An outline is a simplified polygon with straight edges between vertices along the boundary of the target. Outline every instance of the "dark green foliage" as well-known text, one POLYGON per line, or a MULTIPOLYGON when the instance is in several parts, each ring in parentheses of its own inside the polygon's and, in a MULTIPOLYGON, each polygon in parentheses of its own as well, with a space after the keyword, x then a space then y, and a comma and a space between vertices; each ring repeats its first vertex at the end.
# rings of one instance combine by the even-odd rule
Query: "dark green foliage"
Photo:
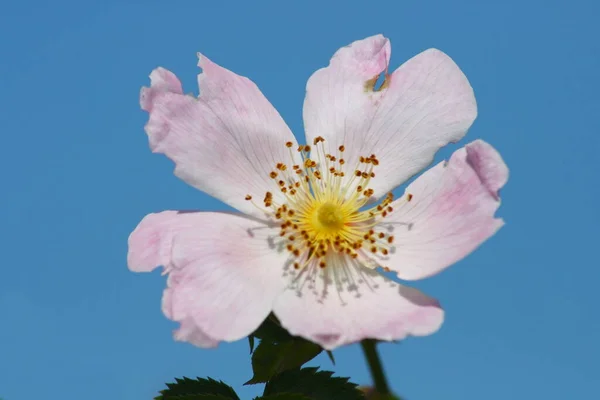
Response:
MULTIPOLYGON (((365 394, 346 378, 334 377, 332 372, 320 371, 316 368, 301 368, 304 364, 320 354, 323 350, 320 346, 302 338, 291 335, 282 327, 276 317, 272 314, 248 337, 252 359, 253 377, 246 384, 266 383, 263 395, 253 400, 365 400, 365 394), (255 339, 259 339, 260 343, 255 347, 255 339)), ((225 383, 209 378, 176 378, 175 383, 168 383, 167 388, 154 400, 240 400, 234 390, 225 383)), ((327 354, 333 363, 333 354, 328 350, 327 354)), ((380 400, 393 400, 395 397, 385 397, 380 400)))
POLYGON ((251 351, 253 351, 252 361, 253 377, 245 384, 254 384, 266 382, 276 375, 287 370, 299 368, 322 352, 322 348, 318 345, 304 339, 290 335, 279 323, 276 317, 271 314, 249 338, 251 351), (260 339, 260 343, 254 350, 254 338, 260 339))
POLYGON ((252 365, 254 376, 245 384, 253 384, 266 382, 276 375, 286 370, 298 368, 318 355, 322 350, 320 346, 302 339, 291 339, 279 343, 262 340, 256 349, 252 357, 252 365))
POLYGON ((295 393, 302 394, 312 400, 364 400, 364 396, 362 392, 358 390, 357 385, 348 381, 348 378, 332 377, 333 373, 328 371, 318 371, 318 368, 306 368, 286 371, 276 376, 265 385, 264 396, 282 393, 295 393))
POLYGON ((254 337, 264 341, 277 342, 282 342, 293 338, 280 324, 277 318, 271 313, 256 330, 249 336, 254 337))
POLYGON ((311 398, 297 393, 278 393, 280 394, 276 394, 267 396, 263 396, 255 398, 254 400, 311 400, 311 398))
POLYGON ((184 377, 175 379, 176 383, 166 383, 167 389, 161 391, 159 396, 154 400, 240 400, 233 388, 221 381, 217 381, 211 378, 200 378, 192 379, 184 377))

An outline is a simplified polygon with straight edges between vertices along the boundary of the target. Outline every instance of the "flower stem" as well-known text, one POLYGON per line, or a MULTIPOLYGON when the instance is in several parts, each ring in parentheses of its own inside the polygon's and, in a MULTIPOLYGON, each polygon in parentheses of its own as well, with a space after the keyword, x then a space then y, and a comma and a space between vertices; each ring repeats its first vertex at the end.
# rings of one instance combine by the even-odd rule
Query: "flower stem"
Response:
POLYGON ((361 341, 361 346, 363 350, 366 360, 370 370, 376 391, 381 395, 386 395, 391 394, 385 375, 379 355, 376 348, 376 341, 369 339, 361 341))

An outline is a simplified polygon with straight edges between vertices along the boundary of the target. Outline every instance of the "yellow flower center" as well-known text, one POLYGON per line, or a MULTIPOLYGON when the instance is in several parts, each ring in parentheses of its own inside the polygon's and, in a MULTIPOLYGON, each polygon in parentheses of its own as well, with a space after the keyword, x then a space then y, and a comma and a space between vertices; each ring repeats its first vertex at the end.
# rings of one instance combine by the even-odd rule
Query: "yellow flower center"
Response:
POLYGON ((312 221, 314 230, 323 235, 335 235, 342 229, 347 218, 340 206, 327 202, 317 206, 315 210, 312 214, 312 221))
MULTIPOLYGON (((368 188, 368 183, 375 177, 374 168, 380 163, 374 154, 360 157, 355 167, 351 170, 347 170, 343 154, 345 150, 344 144, 338 147, 336 154, 327 153, 323 144, 325 140, 321 137, 316 137, 313 144, 316 148, 316 158, 311 158, 311 146, 301 144, 297 149, 301 163, 294 164, 294 160, 299 160, 294 155, 291 141, 286 144, 290 151, 291 165, 280 161, 269 174, 278 191, 282 193, 284 201, 276 201, 272 192, 266 192, 263 202, 264 208, 254 203, 260 210, 268 214, 280 223, 280 244, 285 247, 293 259, 293 265, 295 269, 317 266, 324 268, 328 265, 349 260, 369 268, 376 268, 391 249, 394 239, 380 224, 383 218, 393 211, 391 204, 393 197, 389 192, 379 204, 363 210, 363 208, 374 195, 374 191, 368 188)), ((248 195, 245 200, 252 201, 252 197, 248 195)), ((408 201, 413 197, 409 194, 408 201)))

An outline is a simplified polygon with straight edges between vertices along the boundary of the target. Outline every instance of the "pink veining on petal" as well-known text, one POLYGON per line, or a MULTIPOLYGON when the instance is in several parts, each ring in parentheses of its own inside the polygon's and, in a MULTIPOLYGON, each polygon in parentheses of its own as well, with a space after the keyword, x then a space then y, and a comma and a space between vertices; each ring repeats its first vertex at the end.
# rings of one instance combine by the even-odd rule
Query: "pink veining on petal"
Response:
POLYGON ((168 92, 176 94, 182 94, 183 91, 181 83, 173 73, 163 68, 157 68, 150 74, 151 84, 151 88, 142 88, 140 95, 140 104, 142 109, 151 113, 154 101, 154 95, 161 93, 168 92))
POLYGON ((403 339, 408 336, 422 336, 431 334, 438 330, 444 320, 444 313, 438 302, 415 289, 400 285, 384 277, 375 271, 356 266, 347 266, 343 271, 339 271, 337 275, 331 270, 325 270, 312 277, 303 285, 299 284, 286 290, 276 301, 274 311, 285 328, 291 333, 315 342, 327 349, 331 349, 367 338, 374 338, 387 341, 403 339))
POLYGON ((346 147, 345 158, 349 165, 354 165, 357 158, 362 155, 375 154, 380 161, 376 178, 371 181, 370 186, 375 192, 375 197, 381 197, 417 173, 431 163, 436 152, 448 143, 458 141, 464 136, 476 117, 477 109, 473 91, 466 77, 450 57, 437 49, 429 49, 408 60, 392 73, 388 75, 388 66, 391 53, 390 43, 385 37, 378 35, 357 41, 337 51, 332 58, 328 67, 316 71, 308 81, 303 116, 309 143, 317 136, 324 136, 331 150, 342 144, 346 147), (381 72, 387 76, 380 88, 375 87, 375 80, 381 72))
POLYGON ((209 336, 196 325, 192 318, 186 318, 180 322, 180 327, 173 332, 174 339, 178 341, 190 343, 198 347, 205 348, 213 348, 218 346, 219 340, 209 336))
POLYGON ((176 339, 188 341, 202 347, 214 347, 220 341, 231 341, 240 339, 255 330, 271 311, 274 299, 284 290, 285 284, 283 267, 288 255, 275 248, 270 238, 277 235, 276 231, 261 222, 232 214, 203 212, 184 213, 168 211, 157 214, 149 214, 130 235, 128 259, 130 269, 136 271, 149 271, 162 264, 168 272, 167 287, 164 292, 162 305, 163 311, 168 318, 181 323, 181 327, 175 332, 176 339))
POLYGON ((506 184, 509 175, 508 168, 497 151, 492 147, 479 139, 466 146, 467 156, 467 161, 479 177, 484 185, 497 200, 499 200, 499 190, 506 184))
POLYGON ((177 231, 189 229, 191 221, 180 216, 179 212, 175 211, 166 211, 159 213, 148 214, 138 225, 134 231, 130 234, 128 244, 128 265, 129 269, 135 272, 148 272, 153 270, 159 266, 168 266, 170 262, 173 237, 177 231))
POLYGON ((355 70, 363 79, 371 79, 382 72, 387 72, 388 65, 391 57, 391 45, 388 39, 381 35, 375 35, 375 36, 354 42, 348 46, 343 47, 336 52, 331 60, 331 64, 335 65, 339 65, 339 68, 355 70))
POLYGON ((219 199, 243 212, 261 218, 263 214, 244 199, 247 194, 261 198, 272 185, 269 173, 273 165, 290 157, 284 143, 289 142, 296 143, 295 138, 281 117, 251 80, 233 73, 201 55, 199 65, 204 69, 198 78, 200 89, 200 97, 183 94, 181 83, 173 73, 160 67, 151 74, 151 86, 141 90, 140 101, 143 110, 149 111, 149 120, 145 127, 152 152, 166 154, 175 164, 175 174, 191 185, 219 199))
POLYGON ((395 237, 395 247, 388 257, 378 260, 383 264, 397 272, 399 278, 409 280, 421 279, 436 274, 469 254, 490 237, 504 224, 502 220, 493 217, 500 204, 498 190, 506 183, 508 176, 508 169, 496 150, 483 141, 478 140, 455 152, 447 163, 443 162, 430 169, 408 186, 403 197, 397 200, 392 204, 394 211, 384 223, 395 237))
MULTIPOLYGON (((279 241, 279 230, 258 220, 229 214, 167 211, 146 216, 129 237, 128 267, 135 272, 148 272, 161 265, 169 275, 161 306, 166 317, 181 324, 174 334, 175 339, 203 347, 216 347, 220 341, 234 341, 249 335, 272 310, 287 330, 329 349, 370 338, 388 341, 431 334, 440 328, 445 314, 438 302, 417 290, 398 284, 348 257, 348 262, 329 257, 322 267, 290 268, 290 259, 279 241)), ((379 166, 370 184, 378 198, 428 165, 438 149, 463 137, 478 114, 472 87, 457 65, 445 54, 432 48, 414 57, 388 75, 391 48, 389 40, 379 34, 338 50, 327 67, 315 72, 307 84, 304 118, 309 144, 317 136, 325 136, 327 146, 345 145, 346 163, 353 165, 359 155, 376 154, 379 166), (382 86, 377 88, 374 81, 381 72, 387 76, 382 86)), ((171 72, 160 67, 151 73, 151 87, 141 89, 140 104, 150 114, 146 129, 152 151, 165 154, 175 163, 175 174, 189 184, 256 218, 266 216, 244 198, 249 194, 258 200, 274 187, 269 175, 275 164, 289 158, 286 143, 297 144, 285 122, 252 82, 200 56, 200 97, 184 95, 180 80, 171 72)), ((392 204, 393 210, 383 225, 395 238, 389 254, 372 250, 377 261, 397 272, 399 278, 413 281, 433 275, 469 254, 504 224, 493 216, 500 204, 499 191, 508 180, 508 169, 497 151, 483 141, 475 141, 454 153, 449 162, 436 165, 408 187, 405 196, 392 204)), ((275 203, 283 205, 284 197, 275 189, 275 203)))

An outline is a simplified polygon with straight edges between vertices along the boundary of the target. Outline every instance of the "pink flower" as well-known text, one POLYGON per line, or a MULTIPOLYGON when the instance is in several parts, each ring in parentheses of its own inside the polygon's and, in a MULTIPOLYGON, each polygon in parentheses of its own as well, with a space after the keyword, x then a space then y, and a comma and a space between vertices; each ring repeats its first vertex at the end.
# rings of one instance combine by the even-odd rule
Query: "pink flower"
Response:
POLYGON ((174 337, 201 347, 214 347, 221 341, 234 341, 251 334, 272 311, 290 333, 312 340, 327 349, 369 338, 392 340, 431 334, 441 326, 445 314, 436 300, 383 277, 375 267, 394 271, 401 280, 415 280, 432 276, 469 254, 504 224, 493 216, 500 203, 498 191, 507 182, 508 170, 497 151, 480 139, 456 151, 448 161, 437 164, 409 185, 402 197, 394 200, 391 191, 431 163, 438 148, 461 139, 476 118, 477 109, 472 87, 455 63, 445 54, 433 48, 415 56, 389 75, 390 41, 380 35, 352 43, 336 52, 328 67, 316 71, 308 81, 303 113, 308 146, 300 146, 281 117, 251 80, 237 75, 200 56, 199 98, 184 94, 176 75, 160 67, 151 73, 151 87, 141 89, 141 107, 150 114, 146 129, 152 151, 164 154, 175 162, 175 174, 186 182, 236 208, 243 214, 167 211, 146 216, 129 238, 128 266, 133 271, 146 272, 162 265, 169 276, 161 305, 166 316, 181 324, 174 337), (379 88, 374 85, 380 73, 385 73, 385 81, 379 88))

